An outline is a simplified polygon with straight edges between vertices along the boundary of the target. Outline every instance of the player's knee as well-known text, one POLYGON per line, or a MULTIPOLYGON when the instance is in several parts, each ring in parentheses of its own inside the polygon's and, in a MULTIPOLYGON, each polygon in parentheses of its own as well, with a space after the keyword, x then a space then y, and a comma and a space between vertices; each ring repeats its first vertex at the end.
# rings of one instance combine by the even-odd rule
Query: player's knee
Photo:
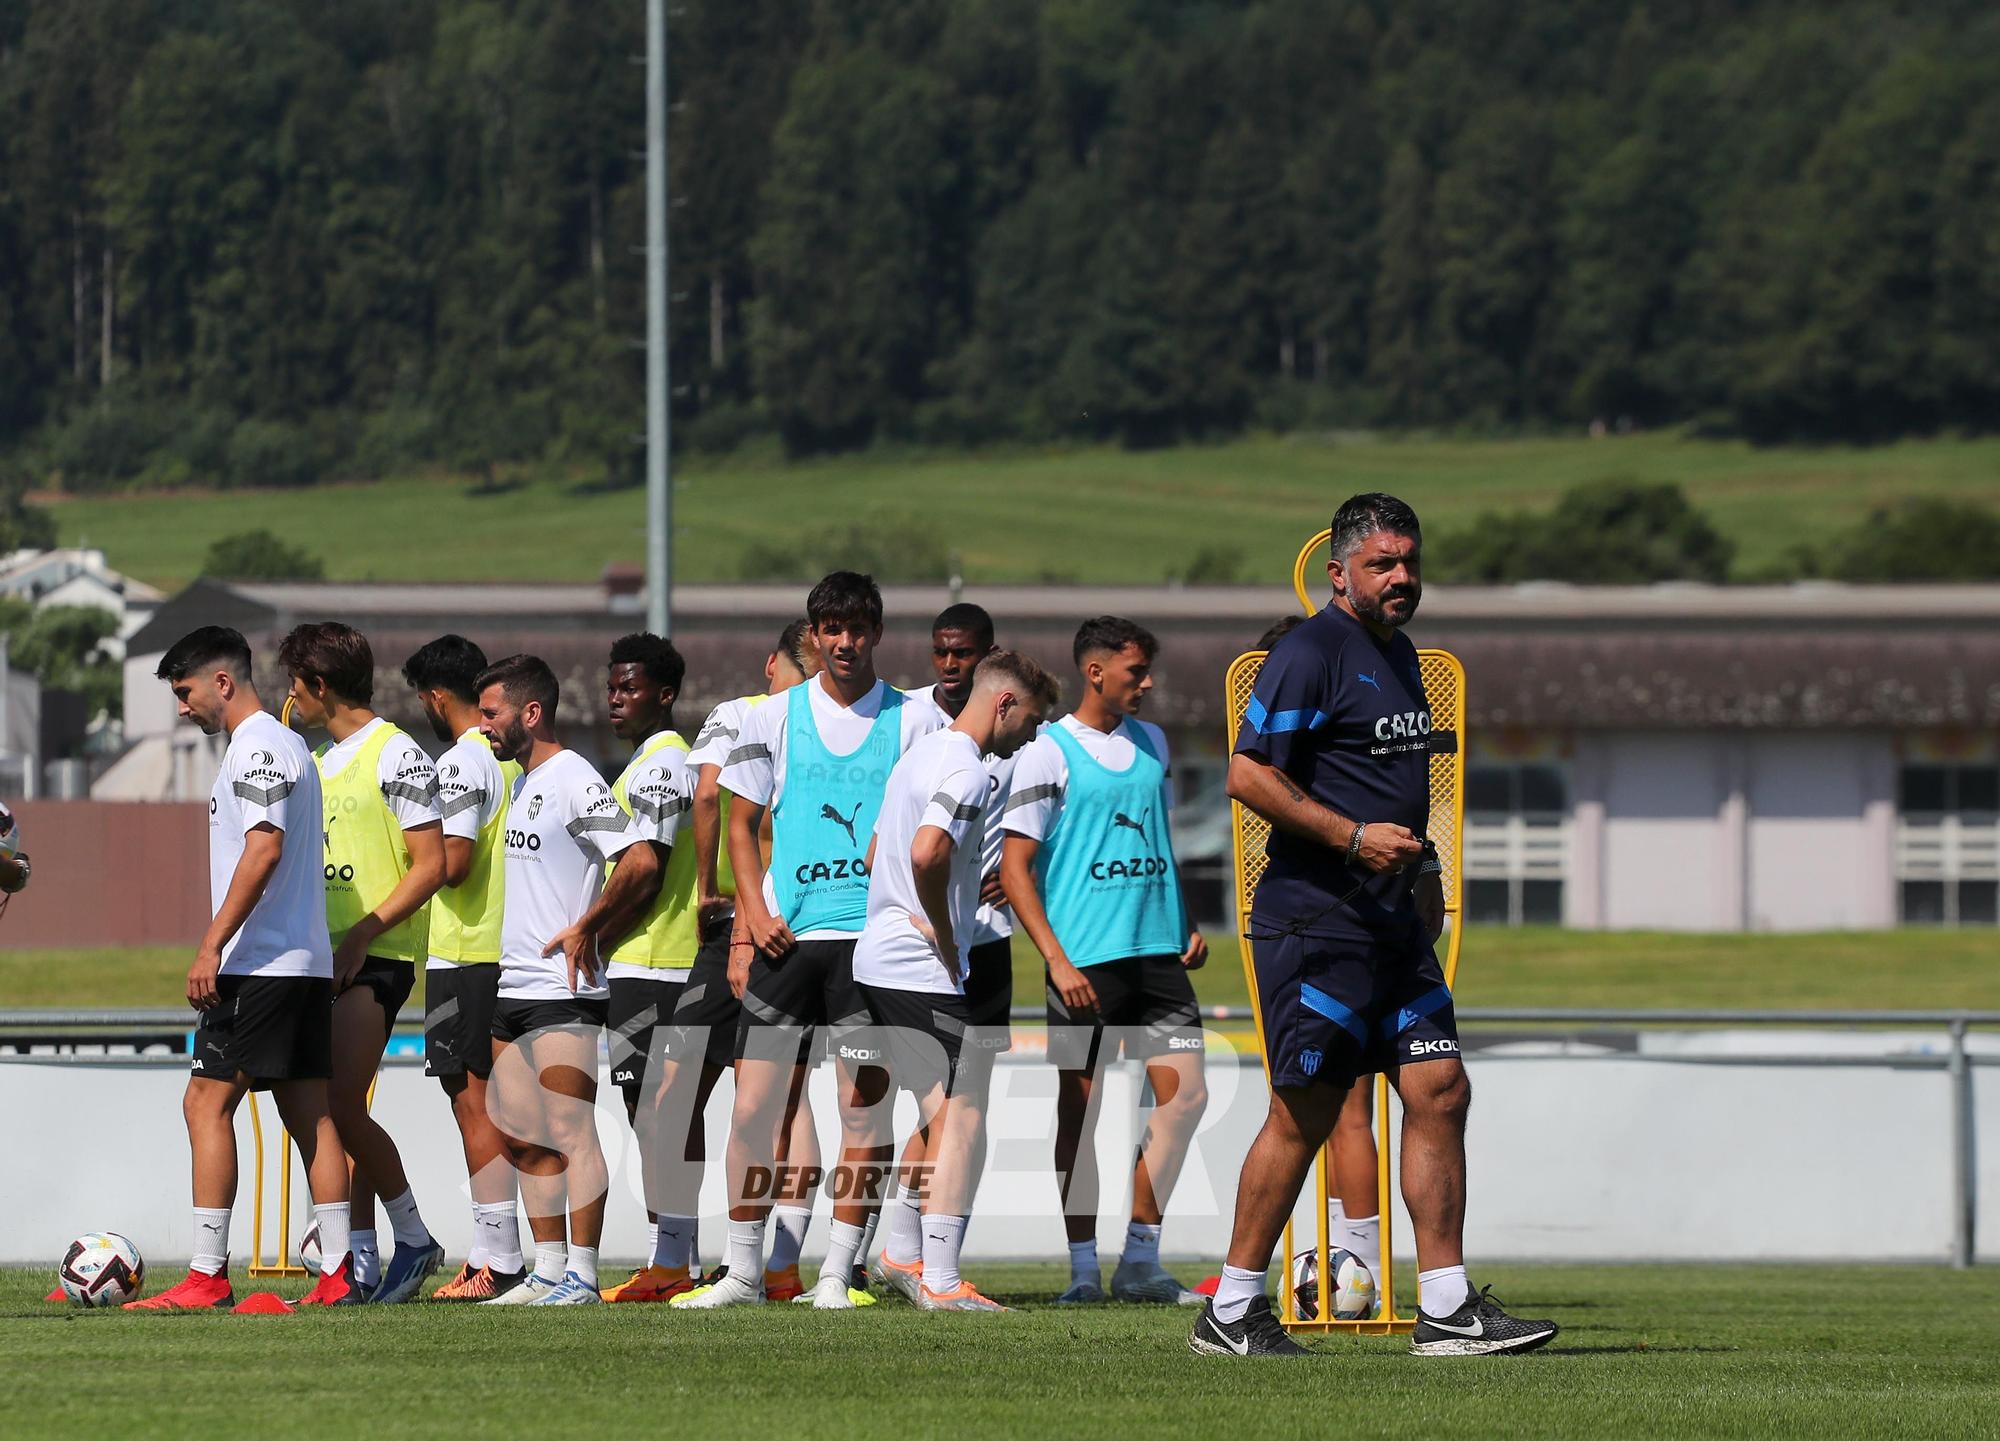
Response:
POLYGON ((1469 1077, 1462 1066, 1453 1062, 1437 1068, 1441 1073, 1419 1092, 1419 1107, 1424 1115, 1439 1123, 1462 1129, 1469 1114, 1471 1091, 1469 1077))

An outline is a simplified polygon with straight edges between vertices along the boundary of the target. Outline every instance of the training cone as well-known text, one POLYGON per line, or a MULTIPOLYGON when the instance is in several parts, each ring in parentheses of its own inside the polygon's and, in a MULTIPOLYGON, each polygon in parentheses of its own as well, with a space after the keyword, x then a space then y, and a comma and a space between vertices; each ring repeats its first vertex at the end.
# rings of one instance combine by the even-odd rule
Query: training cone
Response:
POLYGON ((238 1314, 271 1315, 292 1314, 296 1308, 289 1302, 272 1292, 255 1292, 246 1297, 232 1309, 238 1314))
POLYGON ((1213 1297, 1217 1292, 1221 1278, 1218 1274, 1206 1278, 1195 1285, 1192 1289, 1198 1294, 1213 1297))
POLYGON ((59 1285, 44 1298, 45 1302, 56 1303, 66 1303, 69 1298, 62 1287, 59 1285))

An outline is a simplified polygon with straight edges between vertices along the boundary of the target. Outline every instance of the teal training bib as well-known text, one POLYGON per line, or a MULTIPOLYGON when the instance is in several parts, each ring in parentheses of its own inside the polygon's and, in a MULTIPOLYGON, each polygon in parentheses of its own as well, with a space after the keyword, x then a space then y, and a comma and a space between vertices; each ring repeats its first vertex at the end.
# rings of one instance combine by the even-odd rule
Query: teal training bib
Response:
POLYGON ((813 720, 808 688, 815 680, 791 688, 787 695, 785 783, 772 812, 772 857, 770 871, 780 914, 795 935, 826 929, 860 934, 867 921, 868 874, 865 859, 890 772, 901 754, 903 693, 885 685, 882 707, 864 741, 855 751, 838 757, 827 750, 813 720))
POLYGON ((1130 721, 1123 723, 1137 753, 1130 767, 1114 773, 1091 757, 1061 723, 1046 731, 1063 750, 1070 774, 1057 820, 1038 853, 1037 864, 1047 917, 1070 962, 1081 967, 1124 958, 1180 954, 1189 935, 1166 818, 1166 768, 1143 729, 1130 721))

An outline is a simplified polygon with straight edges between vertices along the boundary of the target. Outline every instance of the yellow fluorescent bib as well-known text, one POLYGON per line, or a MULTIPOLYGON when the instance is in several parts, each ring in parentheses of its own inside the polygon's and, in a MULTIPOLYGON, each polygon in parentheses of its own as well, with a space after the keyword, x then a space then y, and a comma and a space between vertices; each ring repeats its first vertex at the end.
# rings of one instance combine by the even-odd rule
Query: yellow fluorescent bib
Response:
MULTIPOLYGON (((514 785, 523 771, 517 761, 500 762, 501 790, 495 814, 474 839, 471 865, 462 884, 440 888, 430 903, 430 956, 457 964, 497 964, 500 958, 503 915, 504 867, 500 862, 500 848, 514 785)), ((480 743, 491 747, 483 735, 478 735, 480 743)))
MULTIPOLYGON (((720 792, 716 872, 717 895, 733 898, 736 894, 735 877, 729 851, 728 835, 732 795, 723 788, 720 792)), ((742 698, 747 708, 753 708, 771 699, 767 693, 742 698)))
MULTIPOLYGON (((684 970, 692 967, 699 942, 694 847, 690 841, 673 843, 658 892, 642 920, 608 953, 610 961, 660 970, 684 970)), ((664 731, 644 742, 613 787, 614 796, 628 815, 633 812, 629 789, 653 756, 670 747, 685 754, 690 748, 676 733, 664 731)), ((607 879, 615 866, 614 862, 606 867, 607 879)))
MULTIPOLYGON (((412 864, 401 826, 379 784, 380 756, 389 741, 403 732, 386 722, 378 727, 356 756, 334 776, 326 774, 324 757, 330 743, 313 752, 320 771, 325 814, 324 843, 326 909, 331 942, 337 948, 349 930, 390 896, 412 864)), ((419 962, 427 955, 428 911, 421 909, 376 939, 369 947, 370 956, 419 962)))

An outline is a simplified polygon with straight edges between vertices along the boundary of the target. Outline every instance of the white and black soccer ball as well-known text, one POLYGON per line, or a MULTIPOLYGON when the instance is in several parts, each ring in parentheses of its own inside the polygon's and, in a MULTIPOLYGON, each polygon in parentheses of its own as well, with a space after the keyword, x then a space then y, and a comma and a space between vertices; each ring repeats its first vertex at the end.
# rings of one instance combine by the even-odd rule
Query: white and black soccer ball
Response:
POLYGON ((59 1267, 59 1282, 70 1301, 86 1307, 113 1307, 138 1298, 143 1288, 144 1262, 136 1246, 129 1239, 116 1233, 89 1233, 71 1242, 59 1267))
POLYGON ((322 1248, 318 1224, 316 1220, 309 1224, 298 1244, 299 1263, 312 1275, 317 1276, 322 1272, 322 1248))
MULTIPOLYGON (((1335 1276, 1334 1317, 1343 1321, 1371 1319, 1380 1314, 1380 1299, 1372 1269, 1350 1251, 1333 1247, 1328 1254, 1329 1268, 1335 1276)), ((1309 1247, 1293 1258, 1292 1281, 1296 1313, 1302 1319, 1317 1319, 1319 1312, 1319 1292, 1316 1248, 1309 1247)))
POLYGON ((19 826, 11 812, 4 803, 0 803, 0 858, 10 859, 18 853, 20 838, 19 826))

